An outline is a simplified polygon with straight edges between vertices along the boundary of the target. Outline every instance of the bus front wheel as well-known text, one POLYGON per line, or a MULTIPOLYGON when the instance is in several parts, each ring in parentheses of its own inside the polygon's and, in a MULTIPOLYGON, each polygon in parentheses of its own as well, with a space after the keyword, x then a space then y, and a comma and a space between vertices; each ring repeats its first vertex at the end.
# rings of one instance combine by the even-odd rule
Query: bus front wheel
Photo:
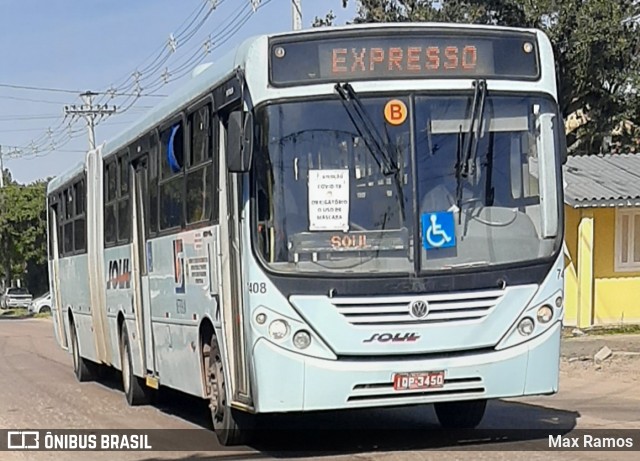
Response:
POLYGON ((472 429, 478 426, 483 418, 485 413, 487 401, 486 399, 479 400, 452 402, 442 402, 434 404, 435 412, 441 426, 447 429, 472 429))
POLYGON ((215 337, 213 337, 210 344, 205 344, 203 350, 204 359, 207 366, 207 383, 213 427, 219 442, 224 446, 238 445, 247 443, 249 440, 249 424, 251 416, 230 407, 228 403, 226 394, 227 389, 223 366, 221 353, 215 337))

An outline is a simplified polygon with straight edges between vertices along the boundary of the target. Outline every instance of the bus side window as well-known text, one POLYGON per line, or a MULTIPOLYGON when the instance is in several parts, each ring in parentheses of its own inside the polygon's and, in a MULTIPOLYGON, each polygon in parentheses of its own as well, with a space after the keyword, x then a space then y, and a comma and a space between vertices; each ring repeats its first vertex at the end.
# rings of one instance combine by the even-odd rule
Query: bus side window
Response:
POLYGON ((64 191, 65 203, 65 211, 66 209, 64 224, 64 254, 67 255, 73 253, 73 243, 74 239, 73 234, 73 228, 75 213, 75 208, 73 196, 73 189, 70 187, 64 191))
POLYGON ((129 162, 128 153, 126 150, 123 154, 119 155, 117 160, 118 164, 118 201, 117 208, 118 218, 117 233, 118 235, 117 239, 119 243, 126 243, 130 241, 131 237, 131 222, 130 211, 129 188, 129 162))
POLYGON ((161 177, 159 185, 160 193, 160 230, 164 230, 181 227, 183 222, 183 202, 185 185, 184 166, 184 141, 183 137, 184 127, 180 121, 173 124, 161 132, 160 160, 161 168, 161 177))
POLYGON ((158 137, 154 132, 151 136, 149 158, 149 182, 148 186, 149 196, 149 217, 148 221, 149 225, 149 235, 155 235, 158 231, 158 161, 159 163, 158 154, 159 156, 158 137))
POLYGON ((187 193, 186 200, 187 224, 191 224, 209 221, 212 216, 212 195, 213 191, 212 182, 214 171, 212 159, 212 133, 210 120, 211 110, 209 103, 189 115, 189 128, 190 156, 187 174, 187 193))
POLYGON ((116 240, 117 228, 116 203, 117 196, 116 191, 116 166, 115 161, 110 161, 105 167, 105 190, 104 225, 104 239, 106 245, 114 244, 116 240))
POLYGON ((62 193, 58 193, 57 198, 57 202, 59 205, 57 211, 57 218, 56 223, 58 232, 57 236, 58 252, 58 256, 61 258, 64 254, 64 241, 63 243, 64 235, 63 231, 64 209, 64 204, 63 197, 62 193))
POLYGON ((85 194, 84 179, 77 182, 74 186, 74 191, 76 203, 74 226, 74 251, 77 253, 86 251, 86 223, 85 194))

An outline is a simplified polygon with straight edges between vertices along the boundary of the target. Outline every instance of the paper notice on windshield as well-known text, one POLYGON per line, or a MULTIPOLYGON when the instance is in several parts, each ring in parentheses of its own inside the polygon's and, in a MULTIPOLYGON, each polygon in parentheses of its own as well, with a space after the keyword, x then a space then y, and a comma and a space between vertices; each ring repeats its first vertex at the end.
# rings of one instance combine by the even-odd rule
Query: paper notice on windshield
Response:
POLYGON ((349 169, 323 170, 309 170, 308 188, 309 206, 309 230, 338 230, 347 231, 349 227, 349 169))

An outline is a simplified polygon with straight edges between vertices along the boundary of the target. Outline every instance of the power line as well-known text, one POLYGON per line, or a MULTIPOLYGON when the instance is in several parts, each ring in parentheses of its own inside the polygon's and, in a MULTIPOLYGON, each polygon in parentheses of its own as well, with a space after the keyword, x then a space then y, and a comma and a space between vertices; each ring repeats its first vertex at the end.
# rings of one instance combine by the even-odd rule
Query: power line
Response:
POLYGON ((34 120, 55 119, 59 117, 59 114, 46 114, 41 115, 18 115, 0 116, 0 122, 26 121, 34 120))
POLYGON ((9 88, 26 90, 43 91, 68 93, 77 94, 81 92, 80 90, 63 89, 57 88, 52 88, 35 86, 15 85, 17 84, 0 83, 0 87, 4 87, 9 88))
MULTIPOLYGON (((196 51, 177 65, 175 69, 170 73, 168 68, 147 86, 141 88, 141 83, 153 75, 143 76, 138 70, 132 74, 134 81, 127 86, 112 87, 105 91, 92 93, 92 96, 101 95, 110 99, 117 97, 126 97, 125 101, 119 105, 118 115, 133 108, 136 102, 143 97, 167 97, 156 93, 162 86, 178 80, 192 71, 193 67, 202 62, 207 55, 224 44, 242 28, 253 14, 249 12, 243 15, 242 8, 232 20, 226 23, 212 38, 211 34, 204 44, 199 44, 197 50, 204 48, 204 52, 196 51), (220 43, 215 41, 221 37, 220 43)), ((206 22, 212 11, 224 2, 224 0, 203 0, 204 4, 197 8, 183 23, 190 21, 186 28, 175 35, 170 35, 170 41, 174 41, 172 50, 171 43, 163 45, 161 53, 145 68, 155 67, 154 72, 159 71, 161 67, 175 52, 179 48, 184 46, 206 22), (210 5, 209 10, 204 13, 206 4, 210 5), (161 64, 153 64, 162 58, 161 64), (181 38, 179 42, 175 41, 177 37, 181 38), (164 60, 163 55, 169 51, 164 60), (195 30, 189 31, 195 25, 195 30)), ((51 150, 58 150, 72 139, 77 132, 72 129, 73 119, 65 127, 66 115, 54 130, 50 128, 29 145, 15 148, 14 155, 25 155, 28 150, 39 156, 42 149, 51 150)), ((0 84, 0 86, 46 91, 79 92, 58 88, 32 87, 20 85, 0 84)), ((259 8, 266 6, 272 1, 251 0, 254 14, 259 8)), ((94 118, 94 128, 103 120, 94 118)), ((35 116, 29 116, 27 120, 33 120, 35 116)), ((97 107, 105 106, 98 101, 97 107)))
POLYGON ((12 96, 0 95, 0 99, 5 99, 21 101, 33 102, 45 104, 54 104, 59 106, 63 105, 67 103, 65 102, 46 100, 27 98, 18 97, 12 96))

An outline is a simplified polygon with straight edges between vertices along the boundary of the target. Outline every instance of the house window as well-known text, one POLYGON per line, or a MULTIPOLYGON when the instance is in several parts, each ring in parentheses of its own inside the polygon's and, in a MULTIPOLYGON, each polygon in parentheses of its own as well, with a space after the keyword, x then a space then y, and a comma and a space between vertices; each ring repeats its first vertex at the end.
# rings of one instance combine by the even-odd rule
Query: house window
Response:
POLYGON ((620 272, 627 271, 640 271, 640 209, 617 209, 616 214, 616 243, 615 270, 620 272))

